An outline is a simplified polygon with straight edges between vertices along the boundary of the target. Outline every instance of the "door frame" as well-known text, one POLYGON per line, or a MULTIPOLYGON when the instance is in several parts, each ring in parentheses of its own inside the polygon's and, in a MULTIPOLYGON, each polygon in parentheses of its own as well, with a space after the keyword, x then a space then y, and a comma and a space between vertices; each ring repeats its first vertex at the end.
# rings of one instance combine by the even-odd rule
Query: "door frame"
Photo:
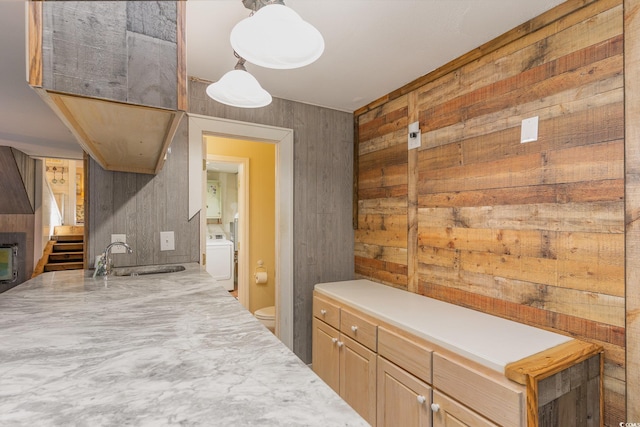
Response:
MULTIPOLYGON (((238 214, 240 219, 239 224, 240 230, 236 230, 234 238, 237 239, 237 247, 242 248, 248 248, 250 232, 249 229, 248 212, 250 211, 249 200, 249 158, 206 154, 206 160, 215 162, 236 164, 238 167, 238 186, 240 190, 238 192, 238 214)), ((248 253, 239 250, 238 259, 238 299, 243 306, 248 309, 250 301, 250 295, 248 261, 248 253)), ((206 216, 201 216, 201 227, 206 231, 206 216)), ((206 151, 206 141, 205 143, 205 153, 206 151)))
MULTIPOLYGON (((187 113, 189 124, 189 218, 192 219, 202 208, 204 204, 202 186, 203 175, 206 175, 206 145, 204 141, 204 135, 214 135, 276 144, 276 247, 275 288, 276 314, 276 334, 285 345, 293 351, 293 189, 294 185, 293 150, 293 129, 284 128, 187 113)), ((201 241, 200 261, 201 265, 206 242, 201 241)), ((200 237, 204 235, 204 230, 201 229, 200 237)))

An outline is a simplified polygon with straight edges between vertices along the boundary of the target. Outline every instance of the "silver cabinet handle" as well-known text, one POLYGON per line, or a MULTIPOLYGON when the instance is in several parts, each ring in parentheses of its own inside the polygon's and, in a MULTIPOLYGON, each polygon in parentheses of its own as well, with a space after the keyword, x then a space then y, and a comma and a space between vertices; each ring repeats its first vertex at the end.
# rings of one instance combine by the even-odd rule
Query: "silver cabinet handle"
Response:
POLYGON ((440 405, 435 403, 432 403, 431 406, 432 411, 435 413, 437 413, 440 409, 440 405))
POLYGON ((325 309, 321 309, 320 312, 321 315, 324 316, 326 315, 327 311, 325 309))
POLYGON ((343 342, 339 341, 337 341, 337 344, 339 348, 343 346, 344 344, 343 342))
POLYGON ((332 338, 332 343, 335 344, 339 341, 338 340, 337 338, 332 338))
POLYGON ((355 325, 353 326, 351 326, 351 328, 352 332, 356 333, 358 329, 359 328, 355 325))

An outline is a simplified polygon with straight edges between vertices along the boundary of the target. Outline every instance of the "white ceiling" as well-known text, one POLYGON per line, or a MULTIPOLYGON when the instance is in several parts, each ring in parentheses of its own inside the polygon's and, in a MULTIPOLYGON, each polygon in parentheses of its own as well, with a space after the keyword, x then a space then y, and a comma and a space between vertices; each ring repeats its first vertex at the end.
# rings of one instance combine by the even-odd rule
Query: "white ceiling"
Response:
MULTIPOLYGON (((556 0, 285 0, 286 4, 317 28, 325 37, 325 52, 319 60, 309 66, 293 70, 269 70, 247 63, 247 69, 272 96, 351 112, 429 72, 562 2, 556 0)), ((34 92, 27 85, 25 79, 25 39, 24 0, 0 0, 0 53, 0 145, 12 145, 33 156, 81 158, 81 150, 71 134, 34 92)), ((188 0, 187 4, 187 71, 189 75, 214 82, 234 67, 236 61, 229 43, 229 34, 233 25, 250 14, 240 0, 188 0)))

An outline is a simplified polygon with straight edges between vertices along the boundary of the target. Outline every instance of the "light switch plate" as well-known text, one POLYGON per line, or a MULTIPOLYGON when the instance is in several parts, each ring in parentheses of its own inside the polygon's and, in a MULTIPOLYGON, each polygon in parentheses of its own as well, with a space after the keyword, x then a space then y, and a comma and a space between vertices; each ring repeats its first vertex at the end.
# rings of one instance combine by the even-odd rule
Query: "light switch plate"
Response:
POLYGON ((530 142, 537 141, 538 137, 538 116, 522 120, 521 131, 521 143, 525 143, 530 142))
POLYGON ((411 123, 408 127, 408 148, 409 150, 421 147, 421 137, 420 126, 418 121, 411 123), (411 136, 414 135, 414 137, 411 136))
MULTIPOLYGON (((126 234, 111 234, 111 243, 116 242, 121 242, 126 243, 126 234)), ((119 245, 115 246, 114 245, 111 249, 111 254, 127 253, 126 247, 119 245)))
POLYGON ((160 250, 163 251, 175 250, 175 246, 174 233, 173 231, 163 231, 165 232, 160 232, 161 246, 160 250))

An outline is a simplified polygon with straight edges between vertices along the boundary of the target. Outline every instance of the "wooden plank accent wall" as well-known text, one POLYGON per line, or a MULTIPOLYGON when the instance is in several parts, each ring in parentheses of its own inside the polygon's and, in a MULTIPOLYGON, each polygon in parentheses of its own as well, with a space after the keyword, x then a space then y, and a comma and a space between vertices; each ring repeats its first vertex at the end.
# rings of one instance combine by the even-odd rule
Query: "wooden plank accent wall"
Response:
POLYGON ((569 1, 434 72, 355 112, 358 129, 358 228, 355 234, 355 274, 417 293, 600 344, 605 348, 604 381, 605 425, 616 426, 625 419, 625 142, 623 0, 569 1), (520 126, 522 119, 539 116, 539 141, 520 144, 520 126), (420 148, 407 153, 407 124, 418 117, 422 136, 420 148), (413 185, 417 196, 417 215, 412 208, 413 185))
POLYGON ((244 109, 226 106, 211 99, 204 93, 209 82, 193 79, 189 83, 189 112, 228 119, 293 129, 294 145, 294 223, 293 238, 294 266, 293 351, 306 363, 311 363, 312 311, 313 286, 318 283, 354 279, 353 253, 354 235, 352 218, 353 184, 353 114, 277 98, 267 107, 256 109, 244 109))
POLYGON ((625 112, 627 119, 625 123, 625 159, 626 177, 625 200, 626 244, 626 339, 627 381, 627 421, 632 422, 640 420, 640 359, 640 262, 640 191, 640 32, 640 0, 624 0, 625 16, 625 112))
POLYGON ((404 96, 365 113, 357 117, 358 131, 358 199, 358 226, 355 232, 355 273, 403 289, 408 288, 408 263, 407 250, 408 228, 407 220, 408 204, 408 177, 407 172, 409 156, 407 150, 408 98, 404 96))

